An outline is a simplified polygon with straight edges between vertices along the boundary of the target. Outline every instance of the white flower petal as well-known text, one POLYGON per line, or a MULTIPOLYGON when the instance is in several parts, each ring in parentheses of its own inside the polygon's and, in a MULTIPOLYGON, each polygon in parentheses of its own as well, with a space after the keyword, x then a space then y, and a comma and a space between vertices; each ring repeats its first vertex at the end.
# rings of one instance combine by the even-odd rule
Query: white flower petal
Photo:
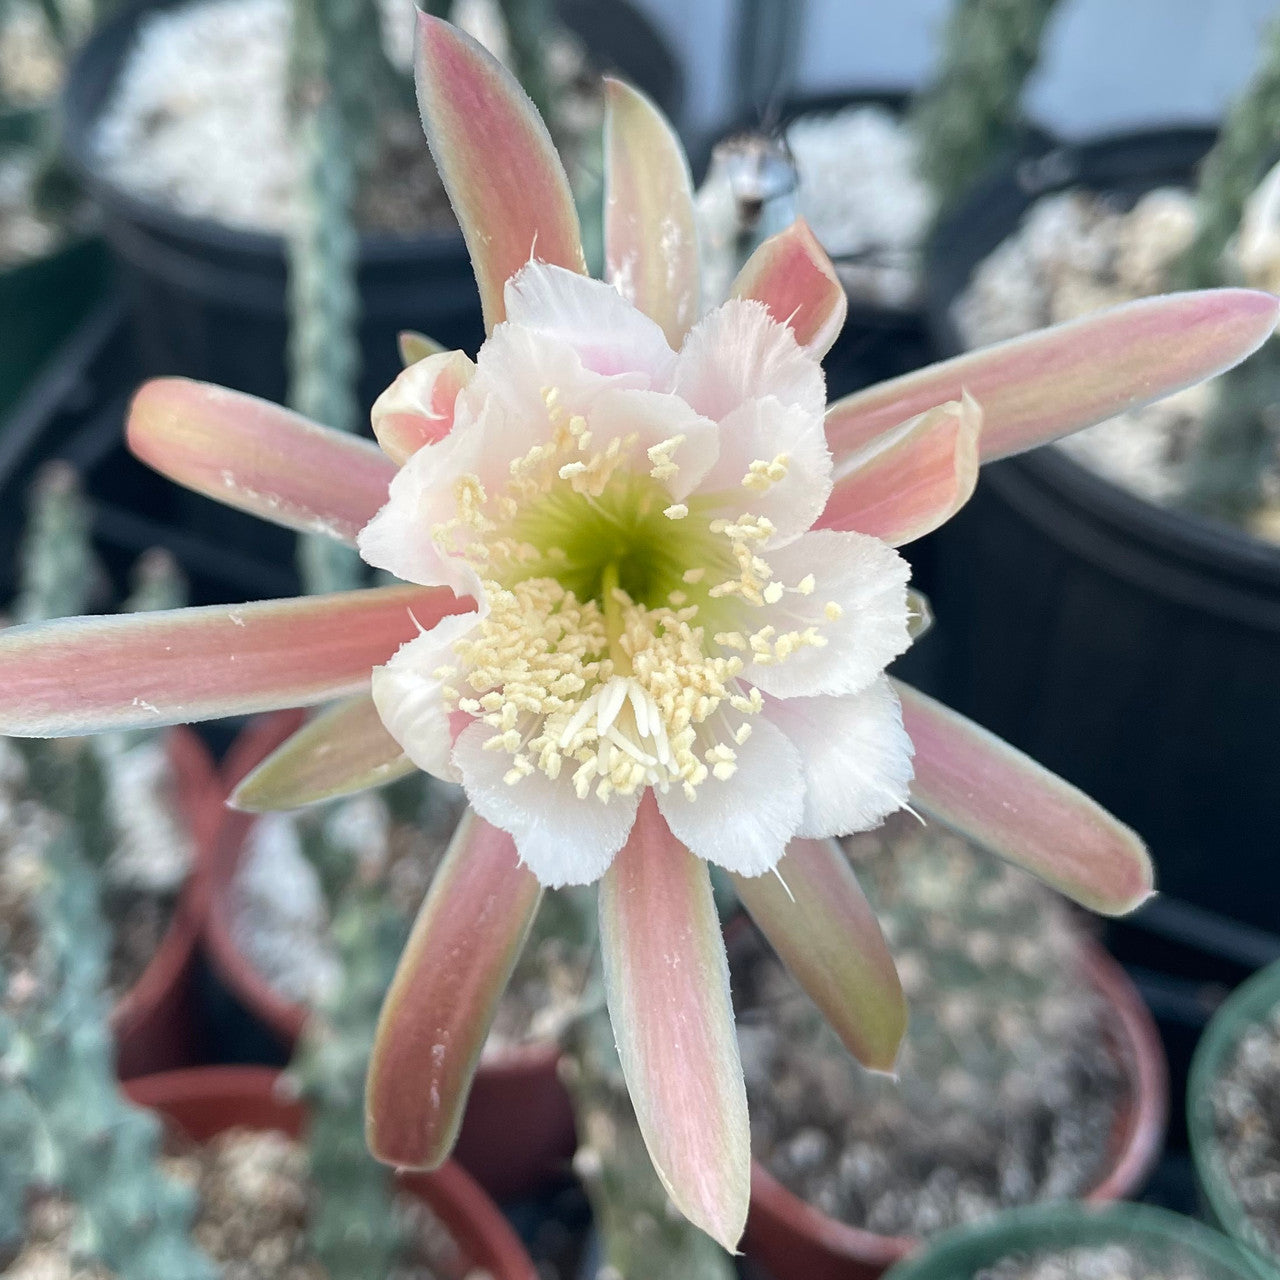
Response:
POLYGON ((521 859, 545 887, 592 883, 604 873, 629 836, 639 802, 639 793, 628 797, 615 794, 607 801, 577 799, 572 782, 572 768, 567 766, 556 781, 537 771, 511 785, 503 781, 513 759, 506 751, 483 748, 495 731, 485 724, 472 724, 456 739, 454 756, 471 806, 482 818, 512 835, 521 859))
POLYGON ((815 626, 825 645, 798 648, 785 660, 769 666, 749 659, 742 678, 777 698, 854 694, 868 687, 893 659, 909 648, 907 593, 910 566, 895 550, 871 536, 849 532, 815 530, 766 555, 776 580, 788 587, 798 586, 809 574, 814 577, 814 590, 806 596, 788 591, 776 604, 744 610, 743 625, 754 631, 771 624, 780 634, 815 626), (836 605, 839 616, 833 620, 826 613, 828 604, 836 605))
POLYGON ((772 870, 802 821, 804 805, 804 782, 798 750, 777 727, 758 715, 751 720, 752 734, 737 750, 737 770, 726 781, 710 776, 698 787, 695 799, 689 800, 678 786, 657 795, 659 808, 674 835, 696 855, 741 875, 753 876, 772 870))
POLYGON ((820 697, 767 700, 764 715, 784 732, 799 750, 805 781, 804 817, 797 834, 802 837, 821 838, 868 830, 907 804, 912 768, 913 746, 904 728, 899 700, 887 678, 881 676, 859 694, 843 697, 820 697))
POLYGON ((699 486, 716 459, 721 436, 716 423, 695 413, 682 399, 673 395, 644 390, 610 389, 595 398, 587 417, 591 434, 590 453, 605 449, 613 438, 634 435, 632 470, 640 475, 649 472, 653 464, 647 456, 648 449, 676 436, 685 437, 670 455, 679 470, 665 482, 672 497, 680 500, 699 486))
POLYGON ((427 631, 402 646, 385 665, 372 670, 372 699, 387 730, 417 767, 430 774, 453 783, 462 780, 452 760, 453 742, 449 715, 440 681, 433 673, 446 666, 458 664, 452 648, 453 642, 468 632, 481 620, 481 612, 448 616, 427 631))
POLYGON ((729 413, 719 423, 719 449, 716 463, 699 486, 701 494, 725 493, 726 509, 768 517, 778 530, 768 545, 781 546, 810 529, 824 510, 832 489, 833 466, 822 417, 769 396, 748 401, 729 413), (786 475, 760 491, 743 485, 742 481, 754 461, 772 462, 782 454, 786 459, 786 475))
POLYGON ((576 351, 586 368, 599 374, 645 373, 649 389, 669 390, 676 357, 659 325, 624 299, 611 285, 565 269, 534 261, 508 280, 504 290, 507 319, 517 325, 555 336, 576 351))
POLYGON ((432 528, 456 515, 455 482, 460 476, 475 472, 485 447, 484 434, 474 423, 457 422, 453 431, 440 442, 418 449, 396 473, 389 488, 388 501, 359 534, 356 542, 362 558, 370 565, 384 570, 409 583, 448 586, 459 594, 480 598, 480 579, 472 567, 462 558, 444 554, 432 538, 432 528))
POLYGON ((763 303, 733 298, 704 317, 690 332, 677 359, 675 390, 699 412, 719 421, 748 400, 771 396, 786 404, 820 417, 825 411, 825 380, 819 363, 800 348, 791 329, 773 320, 763 303))

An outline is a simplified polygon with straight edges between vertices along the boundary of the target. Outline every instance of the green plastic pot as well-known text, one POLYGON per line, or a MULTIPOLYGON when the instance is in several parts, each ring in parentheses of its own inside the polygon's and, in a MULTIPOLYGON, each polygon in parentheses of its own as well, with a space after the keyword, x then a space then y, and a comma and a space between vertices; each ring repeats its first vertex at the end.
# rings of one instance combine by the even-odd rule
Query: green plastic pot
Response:
POLYGON ((927 1249, 894 1267, 885 1280, 968 1280, 984 1267, 991 1266, 1010 1255, 1122 1243, 1131 1247, 1149 1247, 1154 1253, 1174 1249, 1199 1267, 1206 1280, 1275 1280, 1275 1272, 1261 1269, 1259 1263, 1228 1238, 1193 1220, 1152 1206, 1126 1204, 1095 1206, 1074 1202, 1031 1206, 1007 1211, 974 1225, 957 1228, 938 1235, 927 1249))
POLYGON ((1265 1274, 1280 1280, 1280 1263, 1250 1222, 1227 1177, 1221 1148, 1215 1133, 1211 1092, 1246 1030, 1263 1020, 1280 1002, 1280 960, 1257 973, 1234 992, 1216 1012, 1198 1045, 1190 1067, 1187 1095, 1187 1127, 1198 1183, 1205 1203, 1214 1221, 1233 1239, 1270 1260, 1265 1274))

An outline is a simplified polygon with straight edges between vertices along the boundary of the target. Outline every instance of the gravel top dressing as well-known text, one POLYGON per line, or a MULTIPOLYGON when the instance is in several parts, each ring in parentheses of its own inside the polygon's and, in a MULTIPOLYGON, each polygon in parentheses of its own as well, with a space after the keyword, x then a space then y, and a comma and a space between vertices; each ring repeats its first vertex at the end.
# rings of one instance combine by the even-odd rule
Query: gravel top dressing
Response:
POLYGON ((941 830, 920 828, 910 816, 845 842, 864 888, 883 925, 911 1005, 911 1021, 894 1080, 865 1071, 850 1058, 773 955, 750 936, 730 953, 756 1155, 783 1184, 819 1210, 845 1223, 886 1235, 923 1236, 1021 1203, 1079 1197, 1098 1183, 1108 1167, 1113 1129, 1128 1088, 1108 1020, 1114 1015, 1080 972, 1080 929, 1065 903, 1029 877, 941 830))

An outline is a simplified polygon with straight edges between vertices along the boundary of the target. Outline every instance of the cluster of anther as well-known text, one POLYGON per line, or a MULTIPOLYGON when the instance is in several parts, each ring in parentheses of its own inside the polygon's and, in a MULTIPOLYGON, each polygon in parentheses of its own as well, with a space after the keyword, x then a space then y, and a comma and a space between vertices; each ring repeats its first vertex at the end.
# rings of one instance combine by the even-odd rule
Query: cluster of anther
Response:
MULTIPOLYGON (((552 430, 550 437, 511 463, 506 489, 490 498, 476 476, 464 476, 455 483, 456 515, 432 531, 440 548, 464 557, 482 573, 487 613, 473 630, 453 644, 458 661, 437 671, 448 704, 494 729, 485 747, 512 757, 505 779, 511 785, 538 771, 555 780, 568 768, 578 797, 631 795, 642 788, 679 786, 691 800, 708 777, 727 781, 764 701, 759 691, 740 679, 749 661, 765 666, 783 661, 798 649, 827 643, 813 624, 780 631, 776 625, 716 632, 709 643, 700 614, 741 621, 750 609, 778 605, 787 592, 807 597, 816 589, 812 574, 791 588, 776 580, 760 551, 776 530, 760 515, 690 520, 689 557, 709 561, 683 570, 682 583, 657 604, 634 600, 619 584, 618 562, 601 564, 597 598, 582 600, 560 582, 555 570, 570 563, 565 548, 528 537, 543 512, 571 493, 616 523, 617 512, 598 505, 607 494, 648 492, 677 475, 681 435, 672 436, 647 450, 648 475, 635 485, 636 437, 621 435, 595 451, 585 418, 565 412, 556 390, 543 392, 552 430), (707 586, 708 578, 727 572, 734 575, 707 586), (690 588, 703 603, 689 603, 690 588)), ((787 476, 788 458, 781 454, 770 461, 753 461, 741 481, 744 489, 761 494, 787 476)), ((691 519, 688 505, 674 502, 661 513, 671 522, 691 519)), ((714 506, 732 506, 733 494, 719 494, 714 506)), ((840 616, 834 602, 825 608, 828 619, 840 616)))

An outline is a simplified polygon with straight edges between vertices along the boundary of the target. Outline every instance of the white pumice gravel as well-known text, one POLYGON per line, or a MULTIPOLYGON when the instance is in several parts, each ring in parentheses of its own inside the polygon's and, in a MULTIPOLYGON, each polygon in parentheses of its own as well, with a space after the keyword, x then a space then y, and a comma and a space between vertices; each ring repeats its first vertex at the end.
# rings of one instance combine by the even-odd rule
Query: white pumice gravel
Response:
MULTIPOLYGON (((1095 192, 1071 191, 1044 197, 1031 207, 1018 229, 977 268, 968 288, 954 304, 953 317, 965 346, 977 348, 1167 289, 1171 266, 1193 238, 1196 217, 1193 196, 1186 190, 1166 187, 1152 190, 1130 208, 1095 192)), ((1140 410, 1118 416, 1058 442, 1057 446, 1085 467, 1145 499, 1161 505, 1176 505, 1186 486, 1186 465, 1215 400, 1212 382, 1186 390, 1140 410)), ((1263 484, 1270 499, 1280 493, 1280 454, 1263 484)), ((1262 274, 1268 269, 1257 248, 1255 269, 1262 274)))
POLYGON ((972 1280, 1221 1280, 1216 1274, 1212 1275, 1185 1255, 1185 1250, 1171 1249, 1154 1256, 1122 1242, 1047 1251, 1029 1256, 1012 1256, 975 1273, 972 1280))
POLYGON ((291 224, 299 158, 288 127, 285 98, 290 12, 287 0, 209 0, 149 16, 139 27, 138 37, 98 123, 93 145, 105 174, 125 189, 190 214, 241 227, 282 231, 291 224))
POLYGON ((799 207, 820 241, 837 262, 842 281, 852 297, 892 307, 909 307, 917 301, 920 283, 919 248, 934 212, 933 194, 916 172, 917 146, 909 130, 895 114, 881 105, 849 106, 834 113, 802 116, 789 126, 786 137, 800 174, 799 207))
POLYGON ((328 936, 326 908, 318 876, 304 854, 298 828, 289 814, 264 814, 253 825, 232 884, 229 905, 230 932, 235 945, 276 992, 287 1000, 302 1002, 317 999, 339 979, 338 963, 328 936))

